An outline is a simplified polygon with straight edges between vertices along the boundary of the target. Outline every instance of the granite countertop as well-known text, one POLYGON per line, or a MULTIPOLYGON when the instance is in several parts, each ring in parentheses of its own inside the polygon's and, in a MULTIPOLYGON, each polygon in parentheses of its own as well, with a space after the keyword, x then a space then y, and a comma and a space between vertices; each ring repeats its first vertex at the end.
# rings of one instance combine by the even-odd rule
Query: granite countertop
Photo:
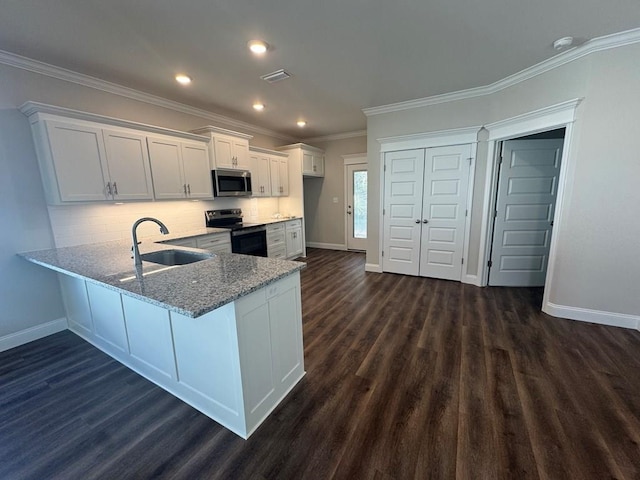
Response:
MULTIPOLYGON (((139 246, 141 254, 157 251, 177 249, 211 254, 212 258, 190 264, 172 267, 146 262, 136 270, 131 257, 131 244, 128 240, 19 253, 24 259, 56 271, 83 279, 190 317, 198 317, 304 268, 306 263, 229 253, 213 254, 204 250, 153 243, 147 240, 139 246)), ((202 235, 218 232, 206 231, 202 235)), ((205 229, 227 231, 223 229, 205 229)))

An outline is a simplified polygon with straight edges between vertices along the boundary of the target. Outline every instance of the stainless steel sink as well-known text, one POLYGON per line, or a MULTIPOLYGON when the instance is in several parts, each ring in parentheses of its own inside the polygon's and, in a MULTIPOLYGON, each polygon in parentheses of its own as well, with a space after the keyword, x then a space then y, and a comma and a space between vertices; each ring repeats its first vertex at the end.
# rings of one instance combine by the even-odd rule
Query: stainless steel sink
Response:
POLYGON ((139 258, 143 261, 169 266, 184 265, 201 261, 212 258, 216 255, 212 253, 203 253, 171 249, 173 250, 166 250, 141 254, 139 258))

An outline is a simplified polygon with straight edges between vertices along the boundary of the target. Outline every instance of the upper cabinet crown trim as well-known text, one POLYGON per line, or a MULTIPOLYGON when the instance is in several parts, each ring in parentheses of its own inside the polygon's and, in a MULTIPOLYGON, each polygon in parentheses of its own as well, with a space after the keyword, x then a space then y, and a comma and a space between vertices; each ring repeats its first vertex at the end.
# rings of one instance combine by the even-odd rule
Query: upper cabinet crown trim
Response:
POLYGON ((249 149, 250 152, 261 153, 273 156, 288 157, 289 155, 288 153, 272 150, 265 148, 254 146, 250 146, 249 149))
POLYGON ((252 139, 253 135, 246 134, 234 131, 219 127, 208 125, 191 131, 194 133, 203 135, 210 134, 221 134, 228 135, 248 140, 252 139))
POLYGON ((314 151, 320 153, 324 153, 324 150, 307 144, 301 143, 294 143, 296 144, 291 144, 278 147, 276 147, 278 151, 279 150, 287 150, 301 148, 307 150, 314 151))
POLYGON ((167 135, 205 142, 209 142, 210 138, 192 133, 130 121, 102 115, 70 109, 69 108, 28 101, 19 107, 19 110, 28 117, 38 114, 50 114, 79 120, 95 122, 107 125, 135 129, 141 131, 167 135))

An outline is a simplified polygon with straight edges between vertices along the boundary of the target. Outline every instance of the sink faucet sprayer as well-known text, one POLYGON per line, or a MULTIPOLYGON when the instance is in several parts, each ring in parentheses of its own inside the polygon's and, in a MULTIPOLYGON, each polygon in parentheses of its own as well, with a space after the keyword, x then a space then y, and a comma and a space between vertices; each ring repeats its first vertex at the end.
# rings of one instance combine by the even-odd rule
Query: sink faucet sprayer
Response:
POLYGON ((137 235, 136 230, 139 224, 146 221, 150 221, 154 222, 160 226, 160 232, 165 235, 169 233, 169 231, 165 225, 160 221, 154 218, 150 217, 143 217, 138 220, 133 224, 132 229, 132 236, 133 244, 132 249, 133 253, 134 265, 137 266, 141 265, 142 263, 138 246, 137 235))

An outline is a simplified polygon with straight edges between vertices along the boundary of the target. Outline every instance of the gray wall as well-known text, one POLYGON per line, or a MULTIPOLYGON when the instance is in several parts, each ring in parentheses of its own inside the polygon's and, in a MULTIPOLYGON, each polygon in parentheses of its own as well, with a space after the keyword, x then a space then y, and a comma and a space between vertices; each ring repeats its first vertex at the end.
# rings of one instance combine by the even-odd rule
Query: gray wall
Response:
MULTIPOLYGON (((567 173, 568 187, 565 191, 563 217, 554 232, 558 241, 554 276, 548 286, 551 302, 558 305, 635 315, 640 314, 640 257, 638 253, 640 233, 640 217, 637 213, 640 197, 637 181, 640 177, 640 136, 637 131, 637 117, 640 110, 640 63, 640 45, 632 45, 595 53, 491 95, 404 111, 373 116, 368 119, 368 153, 370 174, 369 205, 370 231, 378 232, 380 215, 380 147, 377 138, 488 124, 579 97, 585 98, 578 108, 567 173)), ((487 154, 486 132, 482 130, 479 139, 472 214, 471 251, 468 273, 473 274, 478 270, 479 244, 487 154)), ((367 253, 367 262, 377 264, 381 240, 372 236, 367 253)))
MULTIPOLYGON (((33 265, 15 256, 16 252, 54 247, 54 243, 30 129, 27 118, 16 109, 26 101, 35 101, 185 131, 201 126, 215 123, 210 120, 182 113, 12 67, 0 64, 0 227, 2 231, 0 244, 0 338, 63 317, 64 313, 56 276, 44 268, 33 265)), ((269 148, 283 144, 286 140, 244 131, 255 136, 250 144, 269 148)))
POLYGON ((305 229, 306 242, 312 242, 336 245, 345 245, 344 217, 346 210, 345 206, 344 177, 344 160, 341 155, 366 153, 367 144, 365 136, 322 142, 314 142, 312 145, 325 150, 325 178, 304 178, 304 185, 305 229), (333 203, 333 197, 338 197, 338 203, 333 203))

